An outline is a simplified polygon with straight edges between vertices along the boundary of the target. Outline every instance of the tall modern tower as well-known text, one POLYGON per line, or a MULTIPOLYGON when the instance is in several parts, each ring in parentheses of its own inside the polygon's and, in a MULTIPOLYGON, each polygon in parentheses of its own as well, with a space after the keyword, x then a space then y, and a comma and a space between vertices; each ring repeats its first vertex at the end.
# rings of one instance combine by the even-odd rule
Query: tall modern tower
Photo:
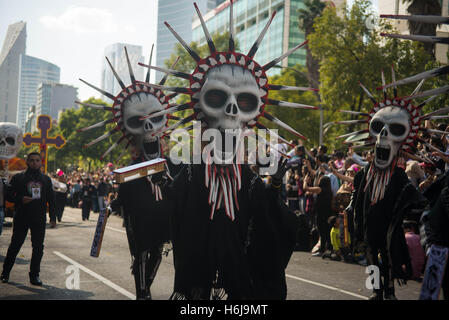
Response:
MULTIPOLYGON (((216 7, 217 1, 222 2, 225 0, 158 0, 158 15, 156 55, 156 65, 160 67, 164 67, 164 61, 170 58, 170 56, 174 51, 174 47, 178 42, 171 32, 170 32, 163 22, 167 21, 179 35, 189 44, 192 40, 192 21, 196 14, 193 4, 195 1, 203 14, 216 7)), ((165 75, 164 74, 156 71, 156 83, 165 75)))
MULTIPOLYGON (((115 43, 105 48, 105 55, 109 60, 119 76, 126 85, 130 85, 131 83, 129 71, 124 48, 126 46, 135 78, 139 81, 144 81, 145 68, 138 65, 139 62, 148 63, 144 59, 141 46, 121 43, 115 43)), ((118 82, 115 78, 105 58, 102 69, 101 88, 106 91, 114 95, 116 95, 122 90, 118 82)), ((110 100, 106 97, 102 97, 106 101, 110 100)))
POLYGON ((24 56, 26 51, 26 22, 19 22, 9 26, 7 32, 0 55, 0 121, 11 122, 16 122, 16 118, 18 101, 20 71, 21 56, 24 56))
POLYGON ((19 93, 16 122, 24 131, 26 126, 27 114, 29 108, 37 103, 37 96, 38 88, 41 83, 58 83, 60 80, 60 68, 52 63, 33 57, 25 55, 21 55, 19 85, 19 93))

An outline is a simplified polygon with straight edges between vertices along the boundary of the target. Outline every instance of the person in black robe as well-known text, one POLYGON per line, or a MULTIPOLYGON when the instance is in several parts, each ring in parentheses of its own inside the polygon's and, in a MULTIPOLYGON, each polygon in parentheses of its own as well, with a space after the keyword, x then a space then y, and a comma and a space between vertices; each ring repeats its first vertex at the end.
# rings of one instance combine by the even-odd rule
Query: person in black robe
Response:
POLYGON ((91 184, 91 181, 89 178, 85 179, 85 183, 81 190, 82 208, 82 221, 89 220, 90 214, 91 209, 92 211, 92 201, 93 197, 96 192, 96 190, 95 186, 91 184))
POLYGON ((210 206, 208 202, 209 190, 204 186, 205 165, 185 165, 168 188, 169 194, 172 214, 172 236, 175 271, 174 291, 171 300, 222 299, 226 297, 230 300, 255 299, 281 300, 286 299, 287 291, 285 276, 285 270, 295 246, 298 222, 295 214, 281 201, 279 191, 282 176, 285 172, 285 163, 276 174, 271 185, 265 185, 259 176, 254 173, 247 165, 242 165, 242 187, 238 193, 239 208, 236 212, 234 222, 227 216, 223 207, 216 210, 213 219, 210 219, 210 206))
MULTIPOLYGON (((114 211, 118 211, 121 206, 130 251, 132 258, 132 273, 135 279, 136 297, 139 300, 151 300, 152 297, 150 288, 155 278, 162 259, 162 253, 164 244, 170 241, 170 215, 168 209, 168 203, 167 196, 162 189, 162 199, 156 200, 153 189, 162 178, 163 173, 158 173, 151 177, 136 179, 119 185, 118 195, 111 205, 114 211)), ((172 175, 176 173, 177 167, 168 158, 167 165, 172 175)), ((135 164, 146 161, 141 154, 134 159, 132 164, 135 164)))
POLYGON ((355 175, 354 182, 355 190, 352 195, 351 202, 347 210, 349 212, 353 210, 356 242, 364 241, 367 245, 367 257, 368 265, 378 265, 381 275, 380 288, 373 288, 372 300, 395 299, 394 279, 397 279, 400 284, 406 282, 411 276, 411 267, 410 258, 402 226, 402 222, 408 213, 414 208, 423 208, 426 202, 423 196, 413 186, 402 168, 395 167, 389 183, 386 187, 384 198, 372 205, 370 198, 372 192, 372 181, 365 193, 366 178, 369 165, 355 175), (381 261, 377 258, 380 254, 381 261))

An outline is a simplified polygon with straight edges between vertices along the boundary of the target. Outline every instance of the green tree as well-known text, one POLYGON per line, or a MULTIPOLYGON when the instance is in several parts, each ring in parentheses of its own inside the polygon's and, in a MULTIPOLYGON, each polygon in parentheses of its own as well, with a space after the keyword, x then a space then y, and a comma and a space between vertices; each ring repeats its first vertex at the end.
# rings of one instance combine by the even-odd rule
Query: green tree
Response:
MULTIPOLYGON (((370 0, 356 0, 353 6, 342 16, 337 16, 335 8, 327 7, 321 17, 316 18, 315 31, 309 36, 311 52, 321 60, 320 73, 320 92, 325 111, 325 122, 340 120, 348 120, 348 116, 337 112, 342 109, 356 111, 369 110, 374 106, 372 102, 360 87, 359 82, 363 83, 378 100, 382 100, 382 94, 374 89, 381 85, 381 70, 384 70, 387 83, 391 81, 391 65, 395 66, 396 79, 401 79, 422 72, 430 59, 420 43, 402 41, 380 37, 380 30, 374 30, 367 27, 366 22, 372 13, 370 0)), ((341 141, 335 141, 335 136, 362 128, 361 125, 343 126, 332 126, 325 137, 328 144, 333 145, 341 141)), ((399 96, 409 95, 417 84, 398 87, 399 96)), ((383 22, 380 28, 386 32, 392 32, 392 26, 387 22, 383 22)), ((429 82, 426 86, 433 86, 429 82)), ((393 92, 389 92, 390 97, 393 92)))

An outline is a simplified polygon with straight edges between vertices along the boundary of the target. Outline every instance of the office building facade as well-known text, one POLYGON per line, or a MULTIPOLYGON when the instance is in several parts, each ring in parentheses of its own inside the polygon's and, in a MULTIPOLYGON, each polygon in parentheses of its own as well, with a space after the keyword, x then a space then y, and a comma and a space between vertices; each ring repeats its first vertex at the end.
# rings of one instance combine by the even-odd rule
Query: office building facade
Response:
MULTIPOLYGON (((131 84, 129 70, 124 49, 125 45, 126 46, 135 78, 139 81, 143 81, 146 73, 146 69, 138 65, 139 62, 146 63, 142 52, 143 50, 141 46, 121 43, 116 43, 109 46, 105 49, 105 55, 109 60, 117 73, 126 86, 131 84)), ((102 69, 101 88, 106 91, 114 95, 116 95, 122 90, 118 82, 115 78, 105 58, 102 69)), ((101 98, 106 101, 110 99, 104 96, 101 98)))
POLYGON ((41 83, 38 88, 37 93, 37 101, 35 110, 35 114, 36 118, 40 115, 49 115, 53 120, 57 120, 59 115, 59 111, 65 109, 69 109, 75 107, 75 99, 77 101, 78 89, 72 86, 63 84, 47 83, 41 83))
POLYGON ((18 100, 20 69, 21 56, 25 55, 26 49, 26 22, 19 22, 9 26, 6 35, 0 54, 0 121, 9 122, 16 122, 18 100))
MULTIPOLYGON (((158 16, 157 33, 156 56, 156 65, 160 67, 164 67, 164 61, 170 58, 170 56, 174 51, 175 46, 178 42, 171 32, 170 32, 164 23, 166 20, 180 36, 189 44, 192 40, 192 19, 196 16, 196 12, 192 3, 196 2, 200 10, 203 14, 216 7, 218 3, 225 1, 223 0, 158 0, 158 16)), ((156 71, 156 81, 158 82, 165 74, 156 71)))
MULTIPOLYGON (((273 12, 276 11, 276 16, 272 22, 270 28, 265 36, 261 46, 256 54, 255 59, 259 64, 263 64, 267 63, 305 40, 305 35, 299 28, 298 13, 298 9, 303 8, 303 0, 238 0, 234 2, 234 24, 236 37, 238 41, 241 52, 247 53, 269 20, 273 12)), ((229 2, 226 1, 204 16, 210 34, 221 33, 229 31, 229 2)), ((306 57, 306 50, 300 49, 279 64, 284 67, 293 66, 297 64, 305 65, 306 57)), ((201 46, 207 43, 201 25, 200 21, 197 17, 193 22, 192 27, 192 40, 198 42, 201 46)), ((269 75, 279 73, 280 69, 274 68, 269 71, 269 75)))
MULTIPOLYGON (((409 3, 405 3, 401 0, 378 0, 379 14, 390 14, 409 15, 407 9, 410 4, 409 3)), ((435 44, 435 56, 438 61, 445 64, 449 63, 447 56, 448 52, 448 48, 447 44, 435 44)), ((390 22, 394 25, 398 32, 402 34, 409 34, 408 22, 405 20, 391 20, 390 22)), ((436 34, 437 37, 449 37, 449 26, 444 24, 438 26, 436 34)), ((441 15, 444 16, 449 16, 449 0, 440 0, 442 10, 441 15)))
POLYGON ((37 104, 38 88, 42 83, 58 83, 60 80, 60 68, 52 63, 33 57, 25 55, 21 55, 19 85, 19 94, 16 121, 19 126, 24 130, 26 125, 26 121, 27 113, 30 107, 37 104))
POLYGON ((28 133, 28 132, 32 133, 35 131, 36 125, 36 118, 37 120, 36 113, 36 106, 34 105, 27 110, 26 121, 25 126, 24 133, 28 133))

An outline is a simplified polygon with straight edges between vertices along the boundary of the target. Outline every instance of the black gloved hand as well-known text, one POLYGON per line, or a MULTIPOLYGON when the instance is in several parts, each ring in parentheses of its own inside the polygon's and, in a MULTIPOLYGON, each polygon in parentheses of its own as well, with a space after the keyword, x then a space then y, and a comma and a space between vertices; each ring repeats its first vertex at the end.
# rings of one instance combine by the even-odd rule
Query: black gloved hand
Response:
POLYGON ((167 184, 170 180, 168 176, 166 171, 162 171, 164 172, 159 172, 153 175, 152 174, 151 180, 154 184, 162 188, 167 184))
POLYGON ((282 180, 287 170, 287 166, 288 159, 284 159, 282 158, 279 160, 277 172, 271 176, 272 178, 272 185, 275 187, 280 187, 282 183, 282 180))

